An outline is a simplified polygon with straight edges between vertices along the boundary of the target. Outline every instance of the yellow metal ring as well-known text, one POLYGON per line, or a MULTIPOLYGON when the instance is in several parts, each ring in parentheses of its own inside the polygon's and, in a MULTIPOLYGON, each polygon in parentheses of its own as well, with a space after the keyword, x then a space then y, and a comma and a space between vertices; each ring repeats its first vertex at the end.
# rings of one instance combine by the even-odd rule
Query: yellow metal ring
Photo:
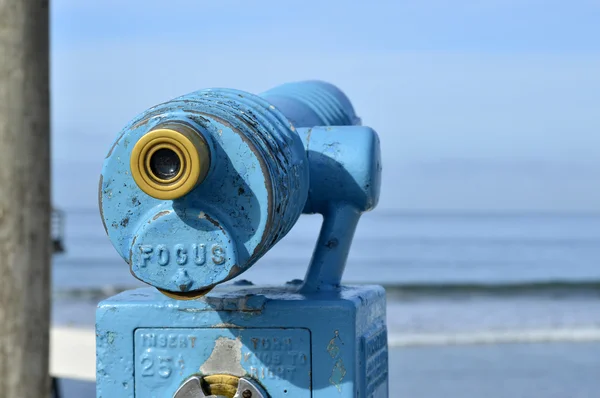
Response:
MULTIPOLYGON (((146 185, 155 190, 171 192, 182 186, 191 176, 191 168, 187 166, 193 161, 190 154, 185 147, 179 146, 177 141, 170 137, 162 135, 156 138, 152 138, 143 143, 139 156, 135 152, 137 144, 132 153, 132 162, 135 155, 137 158, 137 168, 143 172, 140 175, 146 185), (170 149, 176 153, 179 159, 181 166, 177 175, 169 180, 165 180, 161 179, 152 172, 150 165, 151 156, 159 149, 165 149, 170 149)), ((148 135, 155 133, 164 134, 165 130, 161 129, 150 132, 148 135)), ((147 136, 145 136, 137 142, 139 143, 147 136)), ((149 195, 156 197, 147 191, 149 195)), ((169 200, 175 198, 165 198, 169 200)), ((161 197, 159 199, 166 199, 161 197)), ((135 175, 132 176, 136 179, 135 175)))
POLYGON ((191 291, 192 292, 173 292, 158 288, 156 289, 166 296, 173 299, 178 300, 186 301, 187 300, 193 300, 198 299, 203 297, 213 289, 212 287, 204 289, 191 291))
POLYGON ((131 153, 130 166, 132 177, 140 189, 147 194, 155 198, 165 200, 172 200, 184 196, 205 179, 210 167, 210 152, 207 144, 203 137, 190 126, 172 123, 160 126, 141 137, 136 143, 131 153), (154 174, 150 165, 150 158, 160 149, 168 149, 174 152, 179 159, 180 167, 176 175, 168 179, 162 179, 154 174))
POLYGON ((239 377, 234 376, 225 374, 218 374, 205 376, 203 378, 208 388, 207 393, 211 395, 222 396, 229 398, 233 398, 237 391, 239 381, 239 377))

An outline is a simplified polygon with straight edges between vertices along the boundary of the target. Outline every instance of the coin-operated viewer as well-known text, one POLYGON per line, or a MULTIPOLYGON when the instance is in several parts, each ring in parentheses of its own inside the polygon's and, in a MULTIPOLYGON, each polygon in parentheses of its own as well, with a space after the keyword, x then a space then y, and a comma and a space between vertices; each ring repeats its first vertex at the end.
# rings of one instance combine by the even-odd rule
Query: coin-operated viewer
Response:
POLYGON ((381 167, 379 139, 375 131, 362 125, 347 97, 336 87, 323 82, 310 81, 286 84, 259 95, 228 89, 199 90, 150 108, 130 122, 118 136, 105 159, 99 186, 100 213, 108 236, 134 276, 152 287, 126 291, 100 303, 97 312, 97 398, 143 397, 178 398, 220 397, 267 398, 388 397, 388 362, 384 288, 377 286, 341 286, 341 279, 359 216, 375 207, 379 196, 381 167), (290 231, 302 213, 323 215, 323 223, 304 281, 293 281, 281 286, 262 287, 243 281, 217 286, 245 272, 290 231))

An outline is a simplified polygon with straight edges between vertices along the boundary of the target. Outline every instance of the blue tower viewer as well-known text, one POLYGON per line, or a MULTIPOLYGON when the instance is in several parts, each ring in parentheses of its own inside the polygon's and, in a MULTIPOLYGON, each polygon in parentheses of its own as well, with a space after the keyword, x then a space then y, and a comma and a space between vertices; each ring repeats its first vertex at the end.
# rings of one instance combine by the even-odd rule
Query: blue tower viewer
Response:
POLYGON ((142 113, 123 129, 106 157, 100 181, 100 211, 107 234, 135 277, 153 286, 125 292, 100 303, 97 312, 97 397, 256 397, 388 397, 385 292, 380 286, 342 286, 341 279, 359 215, 376 207, 379 195, 381 164, 378 134, 362 125, 347 97, 336 87, 323 82, 311 81, 286 84, 259 95, 228 89, 201 90, 160 104, 142 113), (302 213, 322 213, 323 223, 305 280, 276 287, 231 284, 215 287, 245 272, 291 230, 302 213))

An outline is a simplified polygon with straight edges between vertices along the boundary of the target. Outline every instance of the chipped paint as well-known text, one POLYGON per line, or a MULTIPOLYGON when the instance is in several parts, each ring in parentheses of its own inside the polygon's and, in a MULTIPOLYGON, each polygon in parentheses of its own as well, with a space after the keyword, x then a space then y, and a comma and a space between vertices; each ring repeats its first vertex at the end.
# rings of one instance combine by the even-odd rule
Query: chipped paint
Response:
MULTIPOLYGON (((338 168, 320 167, 319 174, 329 175, 331 183, 326 187, 312 184, 309 178, 309 160, 298 129, 312 128, 305 115, 320 116, 323 124, 343 125, 356 118, 349 102, 338 89, 325 83, 307 82, 288 86, 271 100, 268 94, 258 96, 236 90, 222 89, 202 90, 179 97, 147 110, 123 129, 103 167, 104 182, 101 206, 112 242, 126 261, 130 258, 132 238, 138 236, 138 245, 167 247, 171 251, 169 260, 166 256, 158 267, 155 248, 151 259, 145 258, 144 267, 132 267, 136 277, 164 291, 175 293, 182 290, 192 292, 205 291, 246 271, 291 230, 307 203, 309 189, 323 201, 329 201, 336 207, 336 194, 344 192, 341 174, 351 172, 341 162, 338 168), (161 201, 142 194, 130 175, 129 164, 133 144, 158 124, 176 121, 190 124, 210 146, 211 169, 207 178, 188 195, 175 201, 161 201), (193 244, 212 248, 218 244, 217 263, 201 267, 190 267, 189 253, 193 244), (294 106, 279 106, 275 97, 295 99, 294 106), (174 250, 188 250, 188 260, 176 256, 174 250), (176 277, 178 266, 186 267, 187 276, 176 277), (175 213, 155 224, 151 222, 170 213, 175 213), (200 219, 207 219, 215 228, 203 223, 200 219), (316 194, 326 189, 323 195, 316 194)), ((345 134, 341 127, 323 128, 317 127, 308 131, 312 152, 323 154, 325 144, 332 144, 329 149, 338 152, 337 157, 345 161, 343 149, 354 142, 355 133, 345 134)), ((340 233, 319 244, 342 257, 347 250, 344 242, 346 234, 340 233)), ((351 196, 347 200, 354 205, 355 198, 351 196)), ((136 248, 133 252, 136 261, 139 254, 136 248)))
MULTIPOLYGON (((228 121, 217 116, 201 112, 196 112, 196 113, 216 121, 221 124, 227 127, 241 138, 243 142, 247 144, 250 149, 255 155, 258 160, 264 180, 264 185, 267 193, 266 206, 269 210, 268 212, 264 230, 259 242, 250 256, 249 262, 254 262, 261 256, 268 239, 268 233, 271 228, 273 215, 271 210, 273 201, 273 190, 268 188, 273 186, 271 176, 269 172, 269 168, 262 156, 260 156, 259 150, 251 140, 250 137, 242 133, 228 121)), ((252 127, 242 120, 250 130, 252 127)))
POLYGON ((170 210, 166 210, 158 213, 152 217, 152 220, 156 220, 161 217, 162 217, 171 213, 171 211, 170 210))
POLYGON ((106 234, 108 235, 108 229, 106 223, 105 217, 104 216, 102 200, 103 198, 102 192, 103 194, 103 175, 101 174, 99 179, 98 190, 98 202, 100 215, 102 223, 104 229, 106 234))
POLYGON ((218 323, 211 326, 214 328, 238 328, 238 326, 234 324, 230 323, 218 323))
POLYGON ((327 347, 327 351, 332 358, 336 358, 338 355, 340 351, 340 349, 336 342, 338 339, 341 343, 341 340, 339 336, 339 331, 335 329, 334 333, 334 337, 330 340, 328 345, 327 347))
MULTIPOLYGON (((358 215, 376 204, 379 186, 380 163, 370 129, 355 127, 310 127, 314 125, 342 126, 357 120, 349 104, 326 84, 302 83, 285 92, 296 108, 267 102, 266 97, 219 89, 198 91, 149 109, 125 128, 104 164, 99 201, 111 240, 123 258, 133 250, 136 264, 130 267, 135 276, 159 289, 145 289, 143 298, 123 292, 112 304, 99 307, 97 327, 99 337, 97 376, 99 396, 171 396, 175 385, 192 373, 225 373, 243 376, 254 374, 273 396, 308 397, 326 390, 326 394, 350 397, 387 396, 387 391, 373 395, 366 391, 365 370, 366 363, 361 337, 370 326, 365 322, 385 322, 385 309, 376 313, 374 287, 338 287, 358 215), (208 178, 186 196, 176 201, 160 201, 141 193, 128 172, 132 144, 156 125, 152 118, 188 120, 210 144, 214 158, 208 178), (215 289, 200 299, 196 294, 244 272, 290 231, 302 211, 324 214, 325 220, 312 264, 321 263, 325 267, 307 275, 307 281, 317 281, 307 292, 297 284, 278 288, 240 287, 215 289), (162 345, 172 359, 173 380, 150 386, 142 379, 143 365, 136 359, 138 353, 158 351, 134 337, 146 325, 152 325, 154 335, 182 337, 186 347, 162 345), (210 264, 208 258, 194 262, 199 245, 210 250, 218 243, 228 250, 225 263, 210 264), (173 299, 196 298, 190 301, 168 299, 159 293, 163 287, 185 290, 192 279, 195 283, 190 291, 203 284, 209 287, 174 297, 166 288, 161 291, 173 299), (151 244, 154 258, 137 261, 137 253, 150 253, 151 244), (275 367, 290 371, 289 377, 269 373, 275 367), (170 260, 157 261, 165 250, 170 250, 170 260), (322 123, 306 124, 309 112, 312 119, 318 118, 322 123), (279 350, 282 341, 291 348, 279 350), (110 339, 107 330, 119 333, 110 339), (322 297, 326 289, 337 291, 322 297), (306 152, 310 143, 310 164, 306 152), (306 201, 310 189, 311 203, 306 201), (276 109, 285 109, 286 116, 276 109)), ((376 366, 370 368, 382 377, 376 366)))
POLYGON ((335 363, 329 380, 331 384, 337 388, 340 393, 341 391, 341 385, 344 378, 346 374, 346 370, 343 363, 342 359, 338 359, 335 363))
POLYGON ((240 339, 232 339, 225 337, 219 337, 215 342, 215 346, 209 357, 200 368, 200 371, 204 374, 227 374, 240 377, 245 375, 247 373, 241 365, 242 357, 242 343, 240 339))
POLYGON ((106 159, 110 158, 114 150, 118 144, 125 133, 121 133, 123 134, 119 135, 117 139, 116 139, 111 147, 108 152, 105 158, 106 159))
POLYGON ((306 141, 305 146, 307 151, 309 150, 310 146, 310 142, 312 131, 314 129, 310 128, 307 131, 306 137, 306 141))
POLYGON ((227 233, 223 227, 222 227, 218 221, 211 217, 207 214, 204 214, 204 218, 210 222, 213 225, 221 230, 224 235, 227 235, 227 233))
POLYGON ((132 263, 133 265, 132 256, 133 253, 132 253, 134 246, 135 248, 135 243, 137 239, 137 235, 133 237, 132 243, 130 247, 129 256, 127 261, 130 265, 130 272, 133 276, 137 278, 137 276, 133 271, 131 265, 132 263))
MULTIPOLYGON (((189 313, 200 313, 208 311, 220 311, 235 312, 253 314, 260 314, 263 310, 267 299, 262 295, 248 295, 250 296, 243 295, 243 296, 232 298, 225 297, 218 300, 214 300, 209 297, 202 298, 203 301, 210 304, 209 307, 188 307, 178 308, 177 311, 189 313)), ((231 327, 236 327, 238 326, 231 325, 231 327)))

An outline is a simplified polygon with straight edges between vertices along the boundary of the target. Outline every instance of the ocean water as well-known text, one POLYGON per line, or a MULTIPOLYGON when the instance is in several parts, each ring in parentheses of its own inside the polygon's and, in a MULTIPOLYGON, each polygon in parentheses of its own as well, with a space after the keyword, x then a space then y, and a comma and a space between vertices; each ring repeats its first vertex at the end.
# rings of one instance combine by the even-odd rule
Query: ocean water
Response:
MULTIPOLYGON (((435 335, 433 342, 450 342, 457 333, 470 333, 481 338, 483 332, 532 331, 547 339, 555 338, 557 329, 565 339, 590 338, 585 332, 600 327, 600 215, 590 214, 468 213, 419 213, 376 211, 363 215, 356 234, 344 276, 344 283, 381 283, 388 289, 388 318, 391 334, 399 345, 419 343, 419 335, 435 335)), ((98 300, 120 290, 144 285, 130 274, 127 265, 116 253, 106 236, 97 209, 66 209, 65 241, 67 253, 55 256, 53 262, 54 318, 57 323, 93 324, 93 309, 98 300)), ((320 226, 321 216, 303 216, 292 231, 252 268, 237 279, 248 279, 256 284, 278 284, 304 276, 320 226)))
MULTIPOLYGON (((458 214, 454 213, 424 214, 376 211, 364 215, 355 236, 344 279, 349 283, 383 283, 387 285, 508 284, 532 284, 544 282, 568 282, 572 283, 600 281, 600 215, 536 214, 458 214)), ((54 258, 55 288, 60 289, 79 286, 94 287, 109 285, 129 286, 135 284, 124 262, 116 253, 106 236, 97 209, 66 209, 66 254, 54 258)), ((303 277, 315 243, 321 221, 320 216, 302 216, 292 231, 242 277, 261 282, 283 282, 290 279, 303 277)))
MULTIPOLYGON (((501 214, 415 213, 376 211, 364 215, 355 237, 344 278, 345 283, 377 283, 386 286, 390 355, 390 395, 418 398, 537 397, 543 398, 592 397, 600 390, 600 216, 592 214, 501 214)), ((53 323, 90 327, 94 324, 94 311, 98 301, 122 289, 144 286, 129 273, 127 264, 117 255, 106 236, 96 209, 66 209, 66 254, 55 255, 53 263, 53 323)), ((303 216, 293 230, 261 260, 239 278, 259 284, 276 284, 304 276, 320 226, 320 216, 303 216)), ((61 380, 64 398, 95 397, 95 384, 71 380, 61 380)))

